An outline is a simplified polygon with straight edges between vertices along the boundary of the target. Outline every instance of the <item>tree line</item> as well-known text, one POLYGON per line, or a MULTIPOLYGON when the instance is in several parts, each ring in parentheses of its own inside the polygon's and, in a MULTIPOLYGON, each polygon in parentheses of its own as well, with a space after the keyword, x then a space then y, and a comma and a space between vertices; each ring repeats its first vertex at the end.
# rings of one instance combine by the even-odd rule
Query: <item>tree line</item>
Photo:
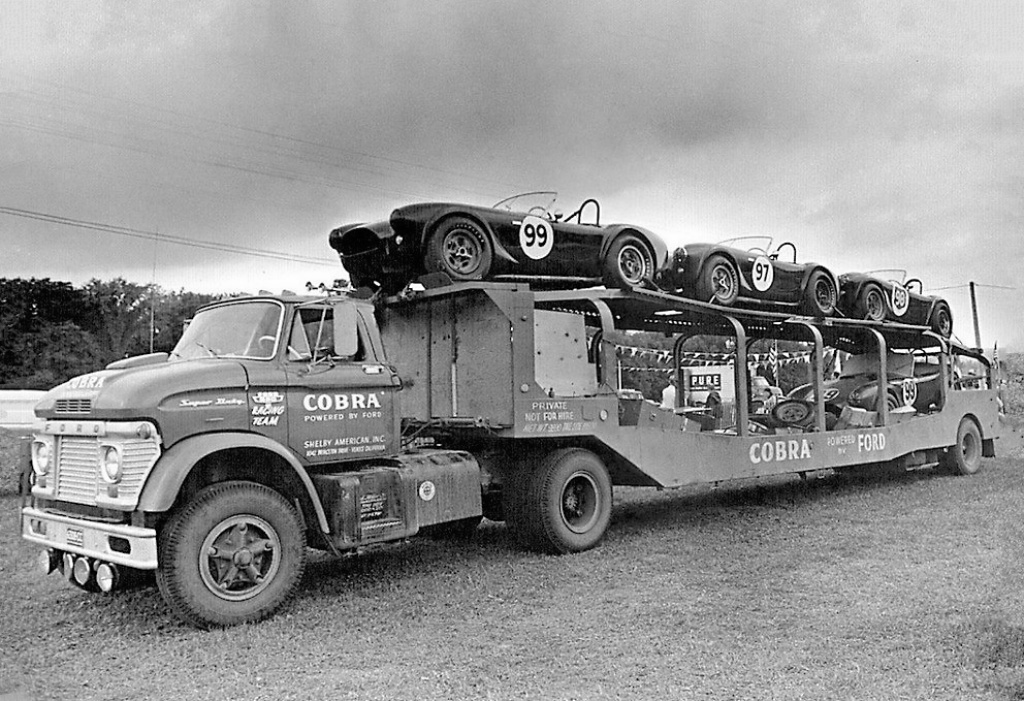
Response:
POLYGON ((106 281, 95 279, 78 288, 67 282, 44 279, 0 278, 0 389, 47 389, 78 375, 98 369, 115 360, 152 351, 170 351, 180 335, 185 320, 191 317, 199 307, 223 296, 180 291, 166 291, 155 285, 141 285, 118 278, 106 281))

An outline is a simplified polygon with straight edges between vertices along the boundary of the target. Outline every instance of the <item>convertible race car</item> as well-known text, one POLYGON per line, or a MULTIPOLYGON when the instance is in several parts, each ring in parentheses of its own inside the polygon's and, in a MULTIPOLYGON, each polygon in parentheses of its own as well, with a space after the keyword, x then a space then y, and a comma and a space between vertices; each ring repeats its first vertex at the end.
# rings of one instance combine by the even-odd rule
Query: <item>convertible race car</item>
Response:
POLYGON ((836 311, 838 288, 834 275, 824 266, 814 263, 797 263, 796 246, 788 241, 772 250, 772 238, 763 236, 734 238, 717 244, 698 243, 676 249, 667 266, 659 270, 655 278, 656 285, 663 290, 702 301, 727 306, 742 304, 797 310, 809 315, 821 317, 833 315, 836 311), (787 248, 792 250, 792 262, 781 260, 780 252, 787 248))
MULTIPOLYGON (((916 412, 925 413, 935 409, 941 400, 941 375, 937 357, 919 350, 912 353, 888 353, 887 358, 887 385, 885 402, 889 411, 911 406, 916 412)), ((863 356, 852 356, 845 362, 842 374, 836 379, 825 383, 823 392, 826 411, 836 420, 846 406, 877 412, 880 407, 876 367, 879 359, 871 354, 863 356)), ((816 401, 813 385, 807 384, 795 388, 788 395, 786 400, 798 400, 810 406, 816 401)))
POLYGON ((952 334, 952 316, 949 304, 941 297, 923 295, 923 285, 919 279, 913 279, 905 282, 906 270, 884 270, 865 273, 848 273, 839 276, 840 294, 839 309, 848 316, 876 321, 891 321, 914 325, 930 326, 933 331, 946 338, 952 334))
POLYGON ((343 226, 331 231, 329 243, 338 253, 354 287, 375 286, 387 293, 399 292, 409 282, 426 273, 443 273, 455 281, 494 279, 522 279, 547 286, 571 286, 602 283, 609 287, 629 288, 651 284, 655 273, 668 259, 667 245, 655 234, 638 226, 623 224, 600 225, 600 203, 589 198, 572 214, 565 216, 553 208, 556 192, 536 192, 518 195, 488 207, 446 203, 413 204, 395 209, 387 221, 343 226))

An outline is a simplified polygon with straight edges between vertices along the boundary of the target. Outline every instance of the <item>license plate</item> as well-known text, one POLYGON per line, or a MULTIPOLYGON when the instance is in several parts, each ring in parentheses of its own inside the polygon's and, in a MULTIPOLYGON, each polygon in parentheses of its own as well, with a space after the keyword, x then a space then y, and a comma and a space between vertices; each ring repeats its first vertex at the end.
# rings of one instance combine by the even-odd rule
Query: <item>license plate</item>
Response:
POLYGON ((72 546, 83 547, 84 545, 84 535, 82 529, 72 528, 67 528, 66 535, 67 544, 72 546))

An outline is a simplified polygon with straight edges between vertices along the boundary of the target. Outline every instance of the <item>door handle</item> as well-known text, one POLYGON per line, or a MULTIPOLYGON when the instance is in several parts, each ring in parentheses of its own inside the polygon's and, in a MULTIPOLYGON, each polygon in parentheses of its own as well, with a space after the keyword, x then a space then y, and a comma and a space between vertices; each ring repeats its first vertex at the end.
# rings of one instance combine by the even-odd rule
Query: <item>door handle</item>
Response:
POLYGON ((385 368, 381 365, 364 365, 362 367, 364 374, 371 375, 383 374, 385 368))

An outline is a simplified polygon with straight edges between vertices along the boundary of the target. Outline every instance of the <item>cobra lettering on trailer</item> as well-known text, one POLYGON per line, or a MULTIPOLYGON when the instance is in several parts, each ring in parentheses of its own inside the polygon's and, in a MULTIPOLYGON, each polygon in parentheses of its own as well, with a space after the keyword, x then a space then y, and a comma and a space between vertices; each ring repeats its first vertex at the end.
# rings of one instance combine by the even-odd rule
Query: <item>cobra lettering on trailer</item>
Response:
POLYGON ((810 459, 811 455, 811 443, 805 438, 803 439, 794 439, 767 441, 751 444, 749 451, 749 461, 754 464, 776 462, 783 462, 810 459))

